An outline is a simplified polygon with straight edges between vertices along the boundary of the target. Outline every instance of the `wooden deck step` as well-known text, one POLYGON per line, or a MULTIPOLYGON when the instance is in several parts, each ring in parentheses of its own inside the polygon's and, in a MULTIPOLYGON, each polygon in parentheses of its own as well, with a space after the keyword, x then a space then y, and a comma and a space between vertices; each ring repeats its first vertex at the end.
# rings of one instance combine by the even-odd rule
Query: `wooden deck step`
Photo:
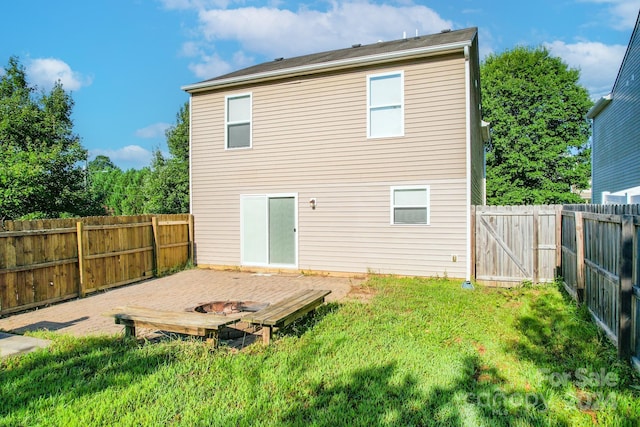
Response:
POLYGON ((104 314, 115 318, 115 323, 125 325, 125 334, 128 336, 136 336, 135 327, 143 327, 184 334, 200 336, 217 339, 218 331, 225 326, 238 321, 238 318, 231 318, 224 316, 190 312, 184 312, 166 311, 142 307, 132 306, 116 307, 111 311, 104 314))
POLYGON ((263 327, 263 340, 267 345, 270 341, 273 328, 286 326, 324 303, 324 298, 332 292, 328 290, 304 290, 271 305, 261 310, 242 317, 242 321, 263 327))

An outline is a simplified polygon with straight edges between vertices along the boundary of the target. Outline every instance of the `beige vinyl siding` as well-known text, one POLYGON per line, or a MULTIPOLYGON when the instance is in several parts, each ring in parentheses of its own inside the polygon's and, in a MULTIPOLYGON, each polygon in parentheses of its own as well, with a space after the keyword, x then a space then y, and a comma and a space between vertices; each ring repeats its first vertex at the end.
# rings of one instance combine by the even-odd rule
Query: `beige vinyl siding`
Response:
MULTIPOLYGON (((298 217, 299 269, 321 271, 394 273, 412 275, 448 275, 454 277, 464 277, 465 210, 464 181, 443 180, 426 182, 399 182, 403 185, 428 184, 431 189, 431 225, 390 225, 389 188, 398 182, 365 184, 295 187, 298 192, 298 217), (308 202, 311 197, 317 200, 317 208, 312 210, 308 202), (457 262, 452 261, 451 255, 457 255, 457 262)), ((240 225, 240 196, 219 193, 209 199, 209 208, 202 206, 204 210, 212 213, 206 220, 225 225, 217 227, 215 239, 203 238, 202 214, 196 213, 196 238, 199 264, 240 265, 239 229, 240 225), (204 258, 210 252, 216 255, 212 258, 204 258)), ((256 186, 244 194, 273 192, 273 188, 265 186, 256 186)))
POLYGON ((193 211, 196 223, 197 263, 209 265, 238 265, 240 261, 240 194, 298 193, 298 267, 305 270, 352 272, 370 271, 415 275, 447 274, 453 277, 465 277, 466 190, 465 185, 465 109, 464 58, 460 55, 420 64, 415 62, 290 80, 223 91, 194 94, 192 100, 192 137, 193 211), (405 136, 367 139, 366 75, 403 70, 405 82, 405 136), (249 91, 253 97, 253 148, 246 150, 224 150, 224 96, 249 91), (429 185, 431 190, 431 225, 390 225, 390 186, 429 185), (309 207, 310 197, 318 200, 316 211, 309 207), (452 262, 452 255, 457 255, 457 262, 452 262))
MULTIPOLYGON (((390 186, 396 182, 354 185, 347 187, 334 186, 320 189, 304 189, 299 194, 299 222, 300 268, 312 270, 345 271, 372 271, 382 273, 398 273, 412 275, 422 275, 447 274, 460 276, 464 273, 463 254, 459 249, 464 246, 464 200, 460 195, 465 183, 459 182, 457 191, 455 182, 433 181, 428 183, 431 189, 431 225, 390 225, 390 186), (316 198, 318 205, 314 211, 306 203, 310 197, 316 198), (451 253, 459 256, 457 264, 451 262, 451 253), (458 213, 450 214, 452 205, 458 213), (458 192, 458 197, 450 195, 458 192)), ((401 184, 426 184, 420 181, 401 184)))

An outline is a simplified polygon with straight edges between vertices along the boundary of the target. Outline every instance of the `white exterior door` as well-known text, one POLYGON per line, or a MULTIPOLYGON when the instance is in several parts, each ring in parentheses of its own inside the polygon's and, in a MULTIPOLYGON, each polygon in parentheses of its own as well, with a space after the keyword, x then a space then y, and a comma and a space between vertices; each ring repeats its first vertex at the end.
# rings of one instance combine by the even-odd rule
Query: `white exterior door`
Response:
POLYGON ((297 196, 289 194, 283 195, 241 195, 241 261, 243 265, 297 267, 297 196))

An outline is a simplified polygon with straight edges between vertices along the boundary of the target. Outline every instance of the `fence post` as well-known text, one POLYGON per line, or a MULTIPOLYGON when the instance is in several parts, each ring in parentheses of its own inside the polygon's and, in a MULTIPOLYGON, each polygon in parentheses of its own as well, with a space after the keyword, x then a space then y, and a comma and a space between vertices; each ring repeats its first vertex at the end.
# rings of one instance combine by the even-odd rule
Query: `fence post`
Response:
POLYGON ((537 284, 539 280, 539 206, 535 205, 537 206, 533 206, 533 212, 532 216, 533 228, 532 240, 533 250, 532 254, 533 256, 532 280, 533 284, 537 284))
POLYGON ((191 264, 192 265, 196 264, 195 263, 194 244, 194 216, 191 214, 189 214, 188 221, 189 222, 188 227, 189 250, 189 260, 191 264))
POLYGON ((618 298, 619 316, 618 347, 618 356, 628 362, 631 356, 631 327, 633 279, 632 281, 633 265, 633 240, 634 230, 633 216, 629 215, 621 215, 621 233, 619 267, 619 274, 620 282, 618 298))
POLYGON ((477 206, 473 205, 471 206, 470 225, 470 250, 471 254, 470 267, 470 280, 476 281, 476 214, 477 206))
POLYGON ((562 205, 556 205, 555 214, 555 235, 556 251, 555 272, 555 276, 558 277, 562 276, 562 212, 562 205))
POLYGON ((84 297, 86 294, 85 290, 86 288, 86 281, 84 251, 85 241, 84 236, 83 223, 79 221, 76 224, 78 255, 79 281, 79 287, 78 292, 80 297, 84 297))
POLYGON ((584 242, 583 221, 582 212, 578 211, 574 212, 575 218, 575 225, 576 247, 576 290, 577 302, 580 303, 584 301, 585 297, 585 288, 584 265, 584 242))
POLYGON ((160 269, 159 261, 160 257, 160 245, 158 235, 158 220, 156 216, 152 216, 152 226, 154 254, 153 258, 154 262, 154 271, 155 271, 154 275, 157 276, 160 274, 159 268, 160 269))

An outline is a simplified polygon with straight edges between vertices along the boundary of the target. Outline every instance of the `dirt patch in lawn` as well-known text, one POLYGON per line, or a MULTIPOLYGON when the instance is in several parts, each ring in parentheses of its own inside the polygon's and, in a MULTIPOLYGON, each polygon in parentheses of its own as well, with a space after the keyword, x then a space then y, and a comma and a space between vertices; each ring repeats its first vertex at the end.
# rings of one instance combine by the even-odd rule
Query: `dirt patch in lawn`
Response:
POLYGON ((357 301, 365 303, 369 303, 374 297, 377 293, 377 290, 372 287, 364 285, 352 285, 350 290, 347 294, 345 298, 348 300, 357 301))

